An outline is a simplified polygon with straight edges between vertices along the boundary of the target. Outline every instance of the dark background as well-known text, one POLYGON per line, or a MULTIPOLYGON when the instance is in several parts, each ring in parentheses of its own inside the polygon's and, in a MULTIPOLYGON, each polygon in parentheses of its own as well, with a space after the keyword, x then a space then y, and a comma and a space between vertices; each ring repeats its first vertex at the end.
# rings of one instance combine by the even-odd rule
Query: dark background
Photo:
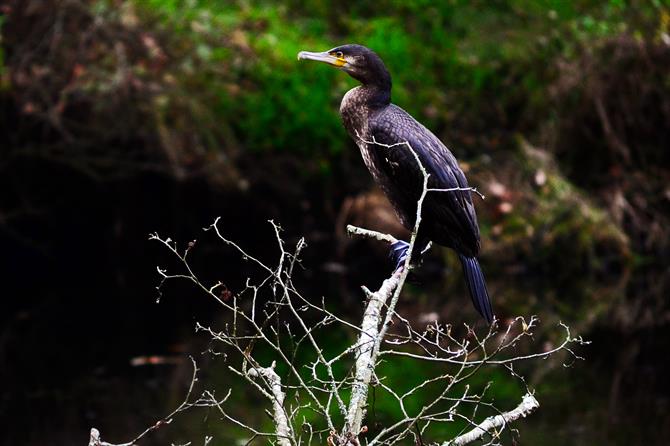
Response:
MULTIPOLYGON (((665 444, 670 427, 666 356, 670 334, 668 297, 670 166, 670 8, 665 1, 610 1, 412 2, 233 2, 22 0, 0 4, 0 272, 3 310, 0 314, 0 441, 4 444, 86 444, 90 427, 100 428, 106 441, 126 442, 170 411, 181 398, 190 376, 188 353, 203 361, 203 379, 214 387, 226 385, 204 354, 208 339, 194 332, 195 322, 221 324, 221 309, 187 286, 169 285, 157 305, 158 266, 171 265, 168 250, 147 238, 153 231, 184 244, 197 238, 193 259, 202 277, 222 279, 233 292, 243 285, 247 272, 241 261, 203 229, 220 216, 226 236, 262 258, 273 259, 277 252, 268 218, 281 224, 288 244, 307 238, 301 282, 304 292, 338 301, 344 314, 359 315, 361 283, 375 288, 391 268, 383 248, 372 243, 352 242, 342 235, 346 222, 403 235, 384 198, 376 191, 355 147, 341 127, 337 113, 340 98, 355 82, 333 69, 295 61, 299 50, 323 50, 347 41, 368 45, 380 54, 394 77, 394 101, 432 129, 457 155, 472 184, 487 195, 476 203, 483 237, 482 263, 500 319, 539 314, 538 346, 558 341, 556 325, 561 320, 593 343, 579 351, 586 359, 565 370, 559 363, 527 371, 543 408, 519 426, 522 444, 665 444), (133 358, 166 358, 166 364, 137 366, 133 358)), ((445 250, 435 249, 400 305, 402 313, 414 317, 433 311, 452 323, 473 322, 478 317, 468 304, 456 260, 445 250)), ((145 444, 200 441, 205 433, 232 442, 224 424, 197 412, 151 435, 145 444)), ((238 403, 251 414, 260 400, 251 397, 238 403)), ((501 389, 498 398, 518 398, 501 389)))

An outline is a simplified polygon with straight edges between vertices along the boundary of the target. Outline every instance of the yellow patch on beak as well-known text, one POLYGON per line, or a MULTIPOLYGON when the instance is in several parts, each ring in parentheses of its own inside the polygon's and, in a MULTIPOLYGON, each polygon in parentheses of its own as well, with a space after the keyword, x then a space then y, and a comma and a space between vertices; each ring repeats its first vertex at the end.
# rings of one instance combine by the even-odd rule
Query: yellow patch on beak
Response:
POLYGON ((340 58, 334 55, 335 59, 332 64, 338 67, 340 67, 344 66, 347 62, 344 58, 345 57, 340 58))

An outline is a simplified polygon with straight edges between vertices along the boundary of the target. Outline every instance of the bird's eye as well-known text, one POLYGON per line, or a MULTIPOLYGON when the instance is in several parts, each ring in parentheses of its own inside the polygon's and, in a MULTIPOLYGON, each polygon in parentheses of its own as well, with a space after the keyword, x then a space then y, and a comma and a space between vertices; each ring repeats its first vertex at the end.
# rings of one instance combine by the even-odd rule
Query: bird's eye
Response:
POLYGON ((338 51, 336 54, 337 58, 342 59, 344 55, 343 54, 341 51, 338 51))

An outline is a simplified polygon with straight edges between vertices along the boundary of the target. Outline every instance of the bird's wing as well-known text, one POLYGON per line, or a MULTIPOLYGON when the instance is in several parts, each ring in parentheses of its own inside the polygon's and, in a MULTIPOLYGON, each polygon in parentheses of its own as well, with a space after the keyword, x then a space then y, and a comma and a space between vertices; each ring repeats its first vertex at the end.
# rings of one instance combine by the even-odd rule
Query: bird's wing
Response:
MULTIPOLYGON (((376 142, 394 147, 386 147, 375 144, 368 144, 369 150, 374 153, 380 169, 385 173, 390 187, 398 196, 394 205, 399 205, 406 209, 416 209, 416 202, 421 192, 423 177, 415 157, 405 143, 417 154, 429 177, 428 188, 436 189, 469 188, 468 183, 455 158, 436 136, 399 107, 392 106, 370 120, 369 134, 376 142)), ((422 213, 428 230, 429 237, 436 242, 450 246, 462 253, 472 256, 479 252, 479 230, 470 191, 450 191, 448 192, 429 192, 425 199, 422 213)))

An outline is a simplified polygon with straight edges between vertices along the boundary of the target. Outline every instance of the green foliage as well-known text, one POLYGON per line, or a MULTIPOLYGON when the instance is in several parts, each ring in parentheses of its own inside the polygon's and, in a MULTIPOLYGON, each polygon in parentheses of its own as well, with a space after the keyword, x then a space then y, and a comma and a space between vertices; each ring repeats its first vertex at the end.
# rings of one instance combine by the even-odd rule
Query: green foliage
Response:
POLYGON ((336 113, 339 100, 353 82, 346 76, 328 67, 297 62, 295 54, 302 49, 323 50, 344 42, 358 42, 373 48, 383 57, 394 77, 394 101, 416 115, 434 129, 450 128, 449 136, 461 143, 459 131, 465 127, 490 134, 546 107, 546 89, 551 77, 546 63, 560 53, 573 51, 576 44, 586 39, 611 35, 633 26, 625 21, 631 7, 621 2, 565 2, 556 0, 497 2, 402 2, 398 1, 333 3, 317 1, 293 2, 283 5, 264 1, 215 2, 150 0, 134 3, 148 21, 154 20, 171 43, 171 49, 179 62, 175 76, 179 86, 172 93, 173 101, 199 101, 200 117, 211 116, 212 123, 225 122, 233 129, 235 138, 248 151, 290 151, 332 161, 348 143, 336 113))

